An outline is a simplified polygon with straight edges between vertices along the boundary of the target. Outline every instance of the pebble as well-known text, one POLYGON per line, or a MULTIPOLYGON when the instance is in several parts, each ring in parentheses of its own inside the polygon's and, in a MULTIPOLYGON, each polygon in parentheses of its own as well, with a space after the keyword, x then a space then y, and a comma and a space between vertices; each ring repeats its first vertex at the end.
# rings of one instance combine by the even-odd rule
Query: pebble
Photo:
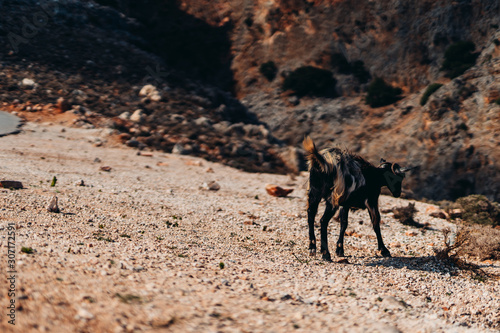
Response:
POLYGON ((86 309, 80 308, 77 313, 77 315, 75 315, 75 319, 78 320, 90 320, 94 319, 94 315, 86 309))

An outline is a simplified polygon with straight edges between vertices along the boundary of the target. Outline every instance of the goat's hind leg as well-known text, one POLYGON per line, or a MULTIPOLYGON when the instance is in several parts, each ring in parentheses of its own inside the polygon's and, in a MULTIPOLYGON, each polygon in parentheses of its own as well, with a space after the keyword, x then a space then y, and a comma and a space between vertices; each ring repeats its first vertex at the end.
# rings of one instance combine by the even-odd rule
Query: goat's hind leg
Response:
POLYGON ((339 217, 341 225, 339 236, 336 246, 336 255, 340 257, 344 257, 344 249, 343 245, 344 241, 344 237, 348 224, 348 218, 349 208, 341 207, 339 213, 339 217))
POLYGON ((314 222, 318 207, 321 198, 317 196, 311 191, 309 191, 308 196, 308 202, 307 213, 308 217, 309 237, 309 252, 310 256, 316 256, 316 239, 314 229, 314 222))
POLYGON ((326 206, 325 211, 320 221, 321 225, 321 247, 322 259, 328 261, 332 261, 330 253, 328 249, 328 226, 329 222, 335 213, 338 207, 333 207, 329 201, 326 201, 326 206))

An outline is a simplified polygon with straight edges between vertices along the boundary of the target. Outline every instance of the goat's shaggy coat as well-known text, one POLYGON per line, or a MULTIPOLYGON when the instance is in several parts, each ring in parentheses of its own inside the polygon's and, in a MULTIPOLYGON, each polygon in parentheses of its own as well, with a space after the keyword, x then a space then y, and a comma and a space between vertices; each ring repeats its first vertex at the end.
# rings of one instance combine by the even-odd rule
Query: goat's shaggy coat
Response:
POLYGON ((378 208, 378 199, 382 186, 388 186, 394 196, 398 197, 401 193, 401 183, 407 168, 402 168, 396 163, 383 162, 380 166, 376 167, 361 157, 344 150, 337 148, 326 149, 319 152, 310 138, 305 137, 303 144, 306 151, 310 174, 308 194, 308 218, 310 243, 309 247, 311 256, 316 254, 316 240, 314 232, 314 221, 319 203, 324 198, 327 207, 321 220, 321 251, 324 259, 331 260, 327 242, 327 228, 329 221, 333 216, 338 208, 341 207, 339 215, 341 222, 340 234, 337 244, 336 255, 344 256, 343 239, 347 226, 348 212, 351 207, 364 208, 368 209, 378 241, 378 248, 383 256, 390 256, 390 253, 384 245, 380 232, 380 216, 378 208))

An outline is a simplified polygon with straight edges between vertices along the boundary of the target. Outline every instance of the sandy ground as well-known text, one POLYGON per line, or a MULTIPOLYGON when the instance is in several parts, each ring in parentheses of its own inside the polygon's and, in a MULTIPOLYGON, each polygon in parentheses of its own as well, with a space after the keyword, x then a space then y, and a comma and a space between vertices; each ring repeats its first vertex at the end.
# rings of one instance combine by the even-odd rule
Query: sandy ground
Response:
MULTIPOLYGON (((431 205, 417 202, 417 221, 429 223, 431 229, 423 231, 402 225, 387 214, 383 214, 382 235, 394 258, 382 258, 376 254, 376 241, 366 211, 351 212, 345 247, 347 261, 337 258, 331 263, 307 256, 306 175, 295 178, 266 174, 250 174, 199 159, 155 152, 151 156, 137 155, 137 151, 106 143, 108 130, 67 128, 56 125, 26 123, 21 134, 0 138, 0 180, 17 180, 25 184, 22 190, 0 189, 1 206, 0 225, 0 332, 135 332, 139 331, 216 332, 492 332, 500 328, 500 283, 494 280, 479 281, 434 259, 433 248, 443 245, 442 229, 453 226, 449 222, 427 216, 431 205), (289 198, 275 198, 266 194, 265 185, 269 183, 295 188, 289 198), (9 225, 15 225, 15 273, 8 273, 9 225), (60 213, 49 213, 46 208, 54 194, 59 198, 60 213), (15 301, 15 327, 7 322, 11 298, 15 301), (208 191, 205 186, 214 180, 222 187, 217 191, 208 191), (9 296, 9 279, 13 274, 16 297, 9 296), (21 247, 32 247, 34 254, 23 253, 21 247), (50 187, 54 175, 57 179, 56 186, 50 187), (111 171, 102 171, 102 166, 109 166, 111 171)), ((381 197, 381 209, 409 204, 407 200, 381 197)), ((338 222, 332 220, 329 231, 331 250, 339 231, 338 222)), ((499 272, 500 262, 485 262, 483 266, 499 272)))

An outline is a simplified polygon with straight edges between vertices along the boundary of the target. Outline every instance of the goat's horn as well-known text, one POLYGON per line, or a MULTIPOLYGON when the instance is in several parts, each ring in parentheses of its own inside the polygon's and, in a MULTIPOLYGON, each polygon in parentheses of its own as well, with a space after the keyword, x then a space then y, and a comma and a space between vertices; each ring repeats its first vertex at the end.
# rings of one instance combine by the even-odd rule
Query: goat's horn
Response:
POLYGON ((402 167, 401 169, 400 167, 398 171, 403 173, 409 171, 413 169, 415 169, 415 167, 402 167))
POLYGON ((401 171, 401 167, 396 163, 393 163, 391 166, 391 169, 394 174, 399 173, 403 172, 401 171))
POLYGON ((387 161, 385 159, 381 158, 380 160, 380 164, 384 163, 387 161))

